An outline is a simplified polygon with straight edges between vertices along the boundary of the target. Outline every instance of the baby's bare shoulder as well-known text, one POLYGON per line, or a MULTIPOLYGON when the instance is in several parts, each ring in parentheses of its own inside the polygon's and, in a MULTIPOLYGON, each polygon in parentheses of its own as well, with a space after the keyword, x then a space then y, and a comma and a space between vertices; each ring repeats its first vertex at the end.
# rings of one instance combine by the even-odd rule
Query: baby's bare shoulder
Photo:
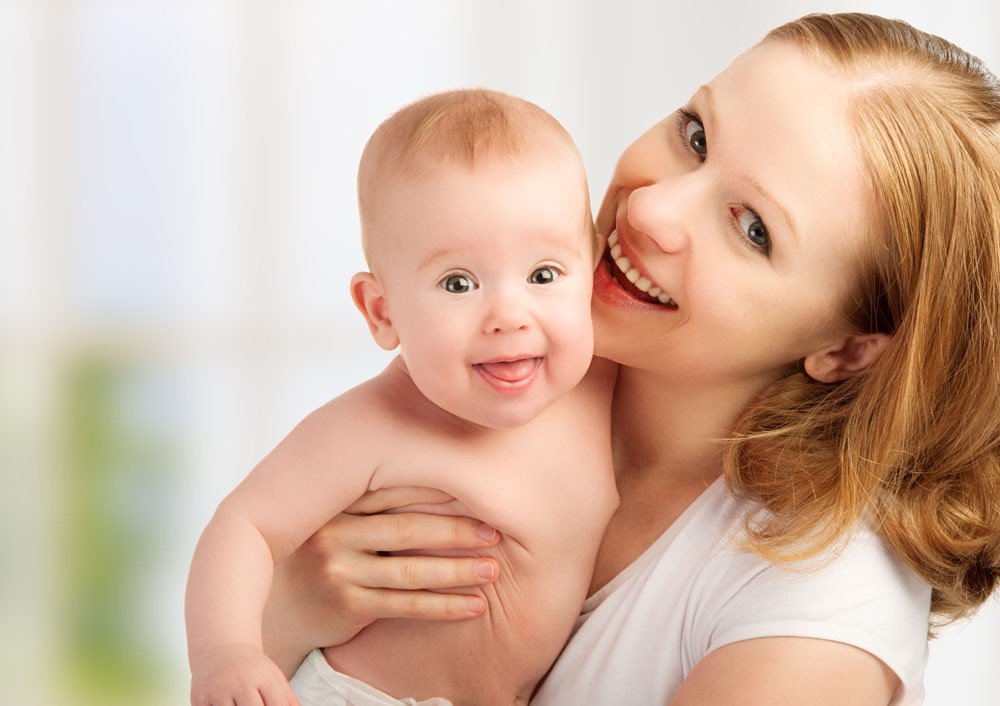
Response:
POLYGON ((400 375, 394 366, 390 365, 381 373, 359 384, 327 402, 316 412, 328 419, 342 421, 352 425, 377 426, 385 430, 389 427, 405 427, 407 421, 418 420, 425 417, 429 403, 406 375, 400 375))

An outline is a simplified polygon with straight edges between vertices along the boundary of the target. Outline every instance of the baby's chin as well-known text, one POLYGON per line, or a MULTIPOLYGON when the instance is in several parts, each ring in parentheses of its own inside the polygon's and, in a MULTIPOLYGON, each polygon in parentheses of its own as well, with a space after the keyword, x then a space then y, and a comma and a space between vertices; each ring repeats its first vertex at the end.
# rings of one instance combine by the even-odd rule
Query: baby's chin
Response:
POLYGON ((453 417, 475 426, 490 429, 513 429, 533 422, 557 401, 572 391, 582 380, 590 366, 591 355, 588 350, 586 358, 581 357, 580 361, 564 358, 558 360, 559 366, 553 372, 551 360, 547 359, 528 374, 527 366, 518 366, 508 371, 473 371, 470 386, 441 384, 439 380, 414 381, 428 400, 453 417), (506 378, 500 381, 496 380, 497 375, 506 378))
POLYGON ((496 430, 517 428, 529 424, 554 402, 557 396, 539 403, 533 401, 531 405, 523 404, 512 404, 509 399, 496 404, 491 404, 475 410, 457 410, 452 413, 477 426, 496 430))
POLYGON ((558 399, 569 390, 546 390, 544 395, 535 390, 536 394, 507 396, 489 395, 487 399, 482 399, 472 402, 467 397, 459 401, 430 399, 445 411, 458 418, 476 426, 489 429, 511 429, 527 425, 536 419, 558 399))

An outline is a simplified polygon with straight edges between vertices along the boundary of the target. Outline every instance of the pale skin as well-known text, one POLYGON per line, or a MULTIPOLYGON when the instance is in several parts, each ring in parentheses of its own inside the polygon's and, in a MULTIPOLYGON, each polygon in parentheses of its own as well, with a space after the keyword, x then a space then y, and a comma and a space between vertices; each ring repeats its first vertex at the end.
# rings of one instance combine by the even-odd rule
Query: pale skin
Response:
MULTIPOLYGON (((186 595, 193 706, 298 704, 282 671, 293 665, 264 656, 260 622, 275 568, 335 513, 366 510, 365 493, 379 490, 400 503, 454 516, 478 516, 479 541, 457 553, 452 542, 427 542, 445 567, 457 555, 474 564, 473 576, 449 576, 447 587, 460 580, 464 606, 484 618, 474 622, 381 622, 325 654, 334 667, 394 695, 426 698, 445 695, 457 704, 524 703, 565 642, 586 592, 601 534, 617 502, 610 461, 610 400, 615 367, 593 358, 590 306, 593 260, 586 187, 576 152, 564 147, 527 157, 476 166, 475 171, 445 166, 417 179, 385 185, 380 202, 388 214, 376 219, 378 274, 361 273, 352 280, 352 295, 380 346, 402 351, 383 373, 327 403, 300 423, 220 505, 196 549, 186 595), (434 487, 441 491, 413 496, 408 486, 434 487)), ((389 540, 382 550, 404 548, 389 540)))
MULTIPOLYGON (((614 237, 630 267, 672 299, 672 305, 655 303, 624 284, 613 263, 604 260, 596 272, 593 307, 597 354, 621 365, 611 413, 616 482, 621 501, 603 537, 589 591, 597 591, 631 562, 676 519, 722 471, 719 444, 747 404, 788 366, 799 364, 817 381, 835 383, 865 372, 889 343, 887 335, 856 332, 839 315, 855 270, 857 252, 865 246, 868 218, 860 162, 848 129, 848 83, 789 45, 772 42, 752 49, 694 95, 682 113, 670 116, 638 139, 619 160, 597 219, 598 233, 614 237)), ((269 644, 290 662, 317 638, 325 645, 350 635, 344 613, 360 622, 387 615, 449 620, 471 616, 453 597, 419 590, 471 572, 469 563, 410 562, 404 575, 392 559, 370 559, 368 532, 378 532, 385 518, 354 516, 337 518, 316 540, 313 552, 296 555, 279 573, 286 601, 270 605, 270 614, 323 621, 327 631, 276 635, 269 644), (340 567, 338 575, 317 589, 315 577, 329 561, 340 567), (409 603, 397 597, 408 590, 409 603)), ((774 637, 741 641, 714 650, 690 672, 669 701, 669 706, 769 705, 885 706, 899 685, 898 677, 872 654, 844 643, 795 637, 774 637)), ((476 521, 410 514, 398 521, 400 545, 453 540, 457 546, 469 546, 476 536, 476 521)), ((374 497, 370 503, 392 505, 392 499, 374 497)))

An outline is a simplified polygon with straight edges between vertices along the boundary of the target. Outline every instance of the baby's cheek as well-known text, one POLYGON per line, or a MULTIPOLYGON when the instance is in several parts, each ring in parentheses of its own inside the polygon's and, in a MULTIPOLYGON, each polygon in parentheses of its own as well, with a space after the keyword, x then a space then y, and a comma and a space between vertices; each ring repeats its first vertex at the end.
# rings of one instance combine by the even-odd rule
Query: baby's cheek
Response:
POLYGON ((594 335, 588 311, 586 316, 563 329, 556 364, 558 374, 566 391, 572 388, 583 378, 590 366, 594 351, 594 335))

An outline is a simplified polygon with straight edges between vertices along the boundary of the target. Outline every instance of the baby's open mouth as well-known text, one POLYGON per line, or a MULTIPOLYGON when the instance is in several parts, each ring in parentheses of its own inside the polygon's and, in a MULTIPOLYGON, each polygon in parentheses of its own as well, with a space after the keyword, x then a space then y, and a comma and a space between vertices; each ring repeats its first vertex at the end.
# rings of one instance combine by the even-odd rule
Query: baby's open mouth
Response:
POLYGON ((518 394, 531 388, 541 367, 543 358, 526 355, 507 356, 475 364, 472 366, 489 386, 497 392, 503 394, 518 394))
POLYGON ((480 370, 496 380, 512 384, 521 382, 531 377, 539 366, 542 359, 535 357, 506 360, 499 360, 481 363, 477 366, 480 370))
POLYGON ((671 309, 677 309, 678 305, 671 296, 648 277, 639 271, 623 253, 621 246, 618 242, 617 231, 613 231, 608 237, 608 246, 605 257, 610 263, 609 270, 612 276, 620 286, 636 298, 649 303, 661 305, 671 309))

